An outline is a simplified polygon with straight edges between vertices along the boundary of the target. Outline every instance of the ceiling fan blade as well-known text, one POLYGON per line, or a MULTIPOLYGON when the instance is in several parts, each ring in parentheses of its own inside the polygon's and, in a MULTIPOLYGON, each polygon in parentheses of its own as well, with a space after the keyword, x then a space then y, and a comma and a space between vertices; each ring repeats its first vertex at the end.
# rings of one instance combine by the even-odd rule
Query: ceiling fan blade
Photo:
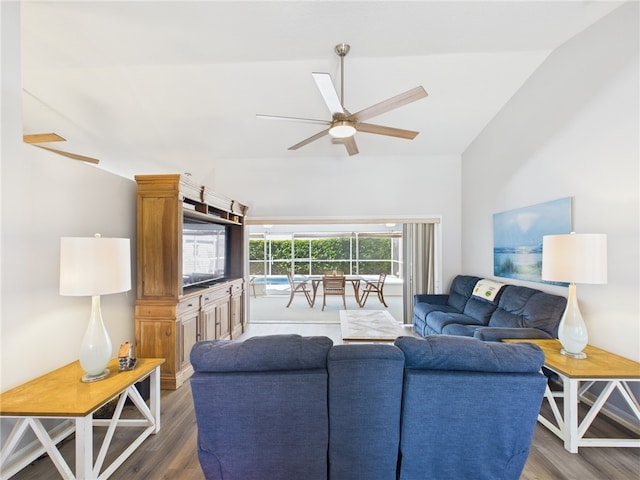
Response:
POLYGON ((355 155, 359 153, 359 151, 356 144, 354 136, 351 136, 346 138, 342 140, 343 145, 344 144, 349 156, 351 156, 355 155))
POLYGON ((354 114, 349 115, 346 119, 358 122, 364 121, 370 118, 377 116, 415 101, 427 96, 427 93, 421 85, 408 91, 388 99, 384 101, 362 110, 354 114))
POLYGON ((346 149, 349 156, 355 155, 359 153, 355 140, 355 136, 340 138, 332 138, 332 144, 344 145, 346 149))
POLYGON ((288 148, 288 150, 297 150, 297 149, 306 145, 328 134, 329 130, 330 129, 326 129, 322 131, 296 144, 288 148))
POLYGON ((300 122, 307 123, 325 125, 329 125, 332 123, 329 121, 323 120, 302 118, 282 116, 258 114, 256 115, 257 118, 273 120, 290 121, 300 122))
POLYGON ((99 163, 99 160, 94 158, 81 155, 63 151, 55 149, 50 147, 39 145, 33 145, 36 147, 44 149, 72 159, 78 160, 90 163, 97 164, 99 163))
POLYGON ((356 123, 356 130, 360 132, 383 135, 412 140, 419 134, 419 132, 402 129, 371 124, 363 123, 356 123))
POLYGON ((66 141, 64 138, 54 133, 45 133, 41 134, 29 134, 23 135, 23 141, 28 144, 45 143, 53 142, 66 141))
POLYGON ((345 113, 330 75, 326 73, 318 73, 314 72, 312 75, 328 108, 332 116, 336 114, 340 114, 344 115, 345 113))

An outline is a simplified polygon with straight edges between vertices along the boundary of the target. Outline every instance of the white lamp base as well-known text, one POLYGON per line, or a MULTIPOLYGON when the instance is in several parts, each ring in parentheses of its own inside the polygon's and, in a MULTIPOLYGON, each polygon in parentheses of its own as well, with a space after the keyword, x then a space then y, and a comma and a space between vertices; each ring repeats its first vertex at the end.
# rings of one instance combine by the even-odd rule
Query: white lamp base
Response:
POLYGON ((576 284, 570 283, 568 291, 568 295, 566 308, 559 325, 558 334, 558 338, 562 346, 561 353, 572 358, 583 359, 588 356, 582 351, 586 346, 588 342, 588 335, 586 325, 583 320, 578 304, 577 299, 576 284))
POLYGON ((583 352, 576 353, 572 353, 567 351, 563 348, 561 348, 560 353, 569 357, 579 359, 583 359, 587 358, 587 354, 583 352))
POLYGON ((81 377, 81 381, 85 383, 89 383, 101 380, 105 378, 109 375, 110 371, 108 368, 101 373, 97 375, 91 375, 87 373, 85 374, 81 377))
POLYGON ((100 304, 100 295, 92 296, 92 306, 91 313, 87 330, 81 344, 79 359, 81 366, 86 373, 82 378, 82 382, 94 382, 106 378, 109 374, 109 370, 107 366, 112 357, 112 344, 102 319, 100 304))

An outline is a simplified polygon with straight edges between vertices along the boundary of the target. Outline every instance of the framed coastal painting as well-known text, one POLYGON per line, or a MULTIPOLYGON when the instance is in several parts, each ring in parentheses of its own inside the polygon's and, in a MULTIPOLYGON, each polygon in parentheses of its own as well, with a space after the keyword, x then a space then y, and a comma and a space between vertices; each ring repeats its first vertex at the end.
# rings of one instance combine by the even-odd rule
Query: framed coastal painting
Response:
POLYGON ((542 256, 542 236, 552 234, 569 234, 572 230, 572 201, 570 197, 499 213, 493 215, 494 265, 494 276, 511 278, 537 282, 541 282, 542 256))

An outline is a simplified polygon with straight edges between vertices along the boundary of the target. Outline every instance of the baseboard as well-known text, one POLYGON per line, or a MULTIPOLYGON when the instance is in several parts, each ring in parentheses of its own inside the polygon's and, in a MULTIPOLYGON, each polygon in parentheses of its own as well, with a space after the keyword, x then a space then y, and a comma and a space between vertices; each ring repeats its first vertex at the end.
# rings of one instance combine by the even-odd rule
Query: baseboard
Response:
POLYGON ((312 325, 314 324, 319 325, 339 325, 341 322, 333 320, 321 321, 313 320, 315 321, 293 320, 261 320, 250 320, 249 324, 288 324, 301 325, 299 324, 312 325))

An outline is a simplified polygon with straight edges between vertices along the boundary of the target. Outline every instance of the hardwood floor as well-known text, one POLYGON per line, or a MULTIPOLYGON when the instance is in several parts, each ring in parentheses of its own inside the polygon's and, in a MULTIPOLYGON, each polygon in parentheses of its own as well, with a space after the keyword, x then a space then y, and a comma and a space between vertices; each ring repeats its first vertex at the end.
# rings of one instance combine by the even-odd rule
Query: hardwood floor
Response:
MULTIPOLYGON (((161 408, 161 431, 156 435, 150 436, 110 478, 116 480, 142 479, 147 480, 204 480, 196 454, 197 432, 190 387, 188 382, 176 391, 162 391, 161 408)), ((640 448, 581 448, 578 454, 571 454, 564 449, 561 441, 543 426, 538 424, 536 428, 529 458, 522 475, 521 480, 629 480, 640 479, 640 448)), ((18 480, 51 480, 61 478, 49 458, 44 456, 11 478, 18 480)), ((596 430, 628 435, 629 433, 607 420, 597 418, 592 427, 596 430)), ((317 334, 336 337, 335 325, 316 326, 315 332, 305 331, 304 335, 317 334)), ((74 464, 74 442, 69 439, 60 447, 70 465, 74 464)), ((265 334, 278 328, 272 325, 249 328, 248 335, 265 334)), ((115 432, 114 448, 120 448, 128 432, 115 432)), ((459 480, 455 479, 435 479, 440 480, 459 480)), ((95 446, 94 453, 99 449, 95 446)))
MULTIPOLYGON (((640 479, 640 450, 636 448, 580 448, 578 454, 572 454, 565 450, 562 441, 541 424, 537 424, 528 459, 520 480, 544 480, 548 479, 569 480, 635 480, 640 479)), ((598 418, 594 422, 590 430, 595 435, 617 435, 634 438, 632 433, 623 428, 618 427, 614 422, 598 418)))

